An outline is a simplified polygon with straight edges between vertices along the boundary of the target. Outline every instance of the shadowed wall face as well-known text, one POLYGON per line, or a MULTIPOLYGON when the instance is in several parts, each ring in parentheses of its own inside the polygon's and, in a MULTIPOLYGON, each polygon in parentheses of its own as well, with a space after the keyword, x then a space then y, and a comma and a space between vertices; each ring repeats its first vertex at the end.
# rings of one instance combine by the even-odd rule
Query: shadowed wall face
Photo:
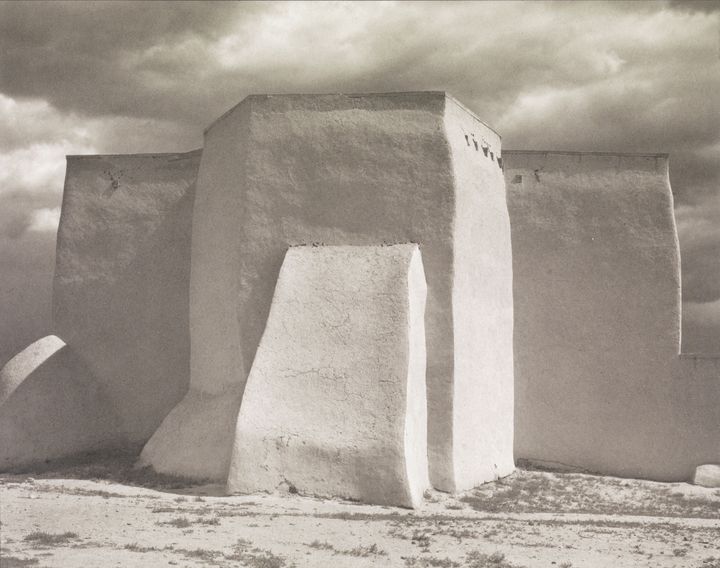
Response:
POLYGON ((54 287, 54 330, 88 366, 99 382, 119 415, 121 434, 130 442, 145 442, 186 391, 189 380, 189 353, 188 300, 191 224, 195 180, 201 152, 184 154, 69 157, 58 237, 58 248, 54 287))
POLYGON ((720 463, 720 355, 683 354, 674 362, 673 373, 672 396, 674 403, 668 419, 678 434, 677 438, 665 443, 672 443, 678 459, 688 464, 688 470, 697 465, 720 463))
POLYGON ((516 457, 563 463, 603 473, 659 479, 684 479, 691 473, 674 448, 689 436, 673 422, 672 366, 679 349, 680 293, 679 253, 667 172, 667 156, 625 156, 505 151, 504 156, 512 234, 515 308, 516 457))

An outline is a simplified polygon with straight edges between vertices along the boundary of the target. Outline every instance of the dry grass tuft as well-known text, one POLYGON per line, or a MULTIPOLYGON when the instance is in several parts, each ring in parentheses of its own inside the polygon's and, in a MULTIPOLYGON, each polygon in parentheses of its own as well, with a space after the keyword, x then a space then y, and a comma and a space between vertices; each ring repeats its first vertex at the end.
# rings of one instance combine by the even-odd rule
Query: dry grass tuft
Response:
POLYGON ((67 532, 58 534, 39 531, 35 531, 25 536, 23 540, 39 546, 52 546, 66 543, 79 538, 79 534, 72 532, 67 532))
POLYGON ((2 560, 2 568, 23 568, 29 566, 34 566, 39 564, 39 560, 35 558, 21 558, 13 556, 1 556, 0 560, 2 560))
POLYGON ((317 540, 313 540, 315 541, 305 545, 307 546, 314 549, 323 550, 334 550, 334 546, 326 541, 325 542, 321 542, 317 540))
POLYGON ((559 474, 542 471, 522 470, 518 469, 513 475, 495 482, 482 485, 460 500, 477 511, 491 513, 569 513, 696 518, 718 518, 720 514, 720 500, 715 497, 700 497, 679 493, 675 487, 666 484, 574 473, 559 474))
POLYGON ((250 548, 253 544, 245 539, 240 539, 237 543, 232 554, 226 555, 225 558, 229 560, 238 561, 248 568, 283 568, 288 565, 284 557, 276 555, 268 550, 257 548, 250 548))
POLYGON ((498 552, 488 555, 475 550, 470 552, 466 555, 466 561, 464 566, 467 568, 525 568, 519 565, 513 564, 506 560, 504 554, 498 552))
POLYGON ((376 544, 373 544, 369 546, 359 546, 352 549, 346 550, 338 550, 336 554, 341 554, 345 555, 358 557, 381 556, 387 556, 387 552, 379 548, 376 544))
POLYGON ((405 564, 407 567, 420 568, 458 568, 462 565, 448 558, 443 558, 424 556, 422 557, 411 557, 405 559, 405 564))
POLYGON ((126 544, 123 548, 130 551, 141 553, 151 552, 156 551, 160 551, 161 549, 154 547, 148 547, 142 546, 137 543, 132 543, 130 544, 126 544))
POLYGON ((188 528, 193 525, 192 521, 186 517, 177 517, 168 521, 162 522, 157 522, 156 525, 165 525, 172 526, 176 528, 188 528))

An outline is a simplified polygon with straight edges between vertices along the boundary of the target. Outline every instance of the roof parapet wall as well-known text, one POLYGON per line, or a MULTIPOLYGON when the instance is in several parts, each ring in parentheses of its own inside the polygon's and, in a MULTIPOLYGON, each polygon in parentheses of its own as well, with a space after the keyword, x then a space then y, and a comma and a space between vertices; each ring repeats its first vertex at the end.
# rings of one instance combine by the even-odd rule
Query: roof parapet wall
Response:
POLYGON ((668 173, 669 169, 669 153, 629 153, 595 152, 554 151, 520 150, 503 150, 504 166, 509 169, 541 169, 545 171, 566 171, 570 173, 579 173, 587 171, 614 169, 618 171, 627 170, 668 173))

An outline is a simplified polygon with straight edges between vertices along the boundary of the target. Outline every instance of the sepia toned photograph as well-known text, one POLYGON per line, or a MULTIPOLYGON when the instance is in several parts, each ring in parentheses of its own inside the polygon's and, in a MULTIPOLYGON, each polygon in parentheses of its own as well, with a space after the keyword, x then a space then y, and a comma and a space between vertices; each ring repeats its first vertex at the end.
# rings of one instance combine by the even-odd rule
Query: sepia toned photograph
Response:
POLYGON ((314 1, 14 1, 0 1, 0 568, 218 567, 233 568, 720 568, 720 0, 314 1))

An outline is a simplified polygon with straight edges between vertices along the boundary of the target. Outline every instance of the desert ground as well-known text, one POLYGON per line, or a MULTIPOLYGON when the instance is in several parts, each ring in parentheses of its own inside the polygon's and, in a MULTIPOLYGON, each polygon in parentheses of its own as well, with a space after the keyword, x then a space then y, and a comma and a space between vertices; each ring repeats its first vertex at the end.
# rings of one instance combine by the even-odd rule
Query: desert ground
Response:
POLYGON ((83 568, 180 566, 185 567, 359 567, 374 566, 411 567, 523 568, 660 567, 720 568, 720 490, 679 483, 660 483, 519 467, 513 475, 456 496, 427 491, 423 507, 415 511, 299 496, 289 487, 283 493, 226 497, 221 486, 194 483, 133 468, 133 452, 90 456, 50 464, 37 471, 0 475, 0 566, 83 568))

